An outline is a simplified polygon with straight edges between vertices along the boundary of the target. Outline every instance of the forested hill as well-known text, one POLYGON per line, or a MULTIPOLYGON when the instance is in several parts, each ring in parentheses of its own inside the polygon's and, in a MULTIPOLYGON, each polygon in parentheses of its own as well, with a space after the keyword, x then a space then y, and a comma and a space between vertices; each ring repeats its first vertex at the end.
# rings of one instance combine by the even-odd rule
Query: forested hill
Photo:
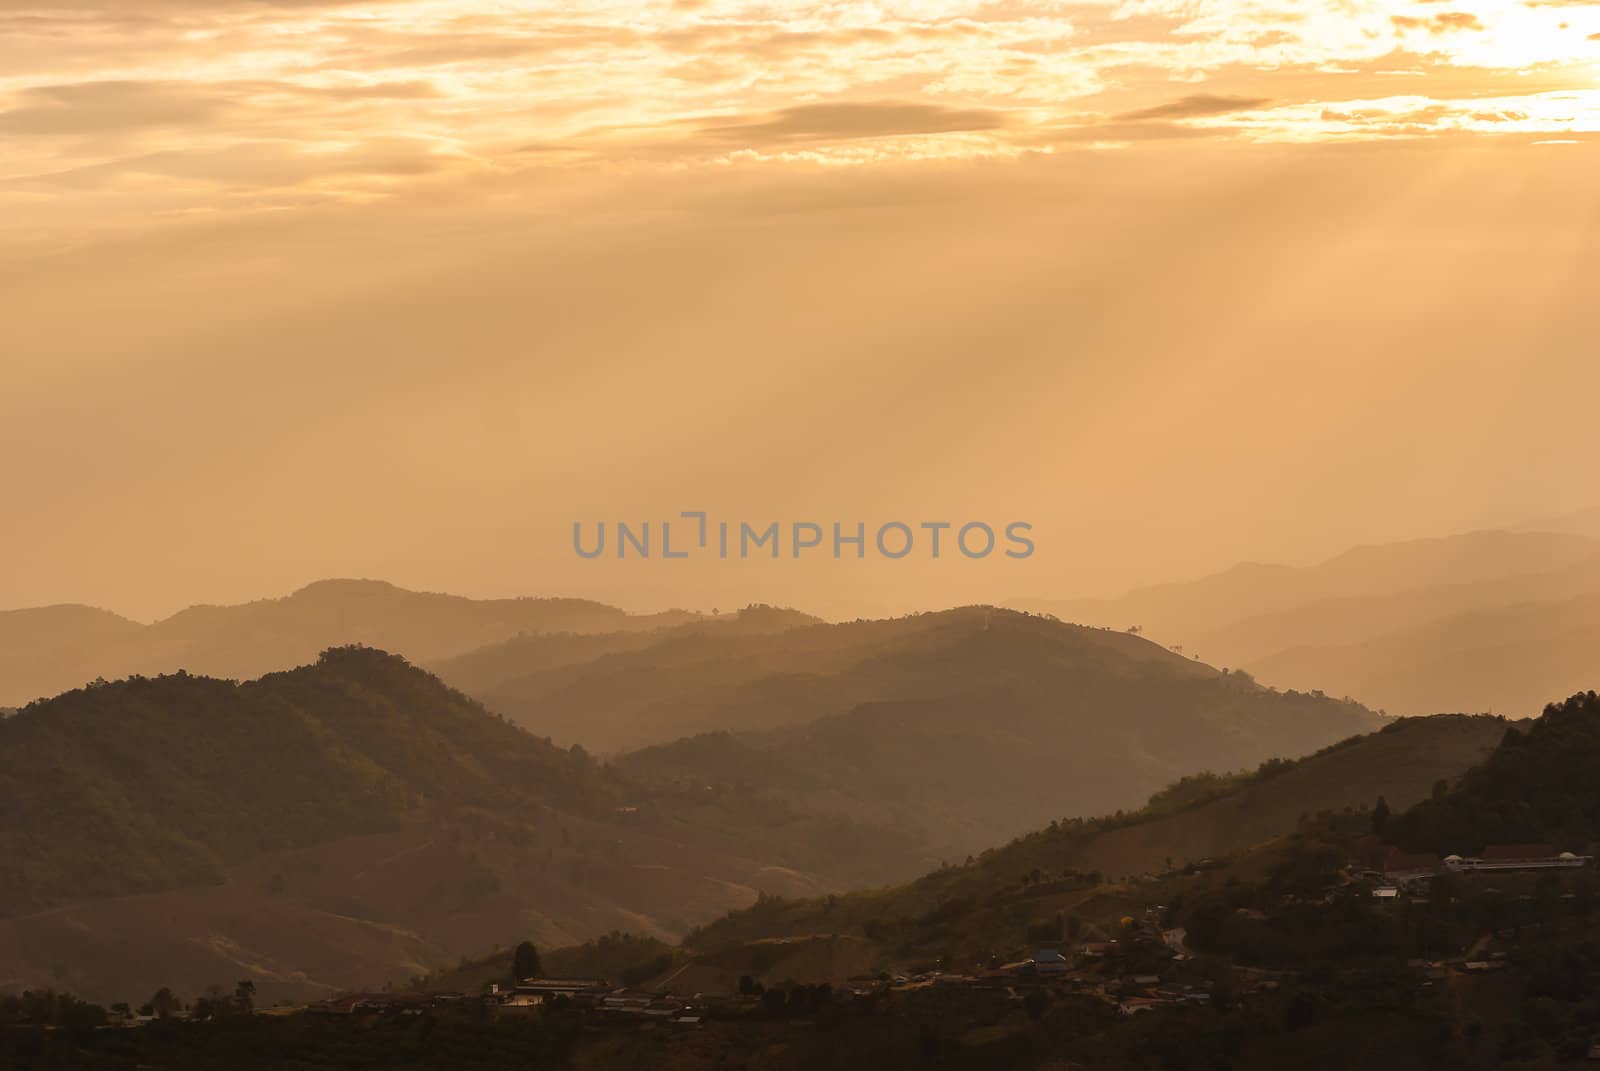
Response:
POLYGON ((330 648, 313 664, 242 683, 179 674, 79 688, 0 720, 0 990, 50 986, 106 1000, 140 997, 165 984, 189 993, 242 974, 256 979, 264 999, 298 999, 375 986, 530 937, 542 945, 570 944, 623 927, 667 941, 762 894, 807 895, 889 880, 927 865, 925 845, 871 817, 806 814, 744 792, 640 785, 577 748, 563 749, 500 718, 400 657, 368 648, 330 648))
POLYGON ((1454 789, 1389 819, 1382 831, 1385 837, 1402 846, 1471 856, 1491 844, 1549 844, 1558 849, 1583 852, 1600 839, 1600 696, 1591 690, 1547 707, 1541 716, 1522 727, 1509 727, 1500 745, 1482 765, 1469 772, 1454 789))
POLYGON ((388 829, 424 809, 556 807, 591 814, 615 806, 620 796, 615 776, 581 752, 560 749, 490 715, 473 702, 396 656, 366 648, 327 650, 315 664, 241 684, 181 674, 86 687, 31 705, 0 723, 0 916, 53 904, 215 880, 228 864, 257 854, 388 829))

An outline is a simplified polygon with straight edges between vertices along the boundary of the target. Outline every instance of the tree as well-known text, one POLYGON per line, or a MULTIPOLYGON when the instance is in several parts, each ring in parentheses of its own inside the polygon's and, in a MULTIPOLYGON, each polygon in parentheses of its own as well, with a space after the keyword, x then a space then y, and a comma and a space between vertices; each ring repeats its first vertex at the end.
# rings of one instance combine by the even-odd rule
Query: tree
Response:
POLYGON ((512 982, 516 983, 528 978, 538 977, 543 973, 540 958, 536 948, 530 941, 523 941, 515 947, 512 962, 512 982))
POLYGON ((159 1018, 167 1018, 174 1014, 182 1008, 182 1003, 169 987, 161 987, 152 997, 148 1005, 153 1015, 159 1018))
POLYGON ((1391 809, 1383 795, 1379 795, 1371 815, 1371 821, 1374 832, 1382 834, 1391 816, 1391 809))
POLYGON ((256 990, 256 986, 252 980, 246 979, 237 983, 234 995, 234 1002, 239 1012, 249 1015, 253 1013, 256 990))
POLYGON ((213 984, 208 986, 205 994, 196 998, 190 1010, 191 1017, 197 1021, 223 1018, 235 1010, 232 1000, 220 985, 213 984))

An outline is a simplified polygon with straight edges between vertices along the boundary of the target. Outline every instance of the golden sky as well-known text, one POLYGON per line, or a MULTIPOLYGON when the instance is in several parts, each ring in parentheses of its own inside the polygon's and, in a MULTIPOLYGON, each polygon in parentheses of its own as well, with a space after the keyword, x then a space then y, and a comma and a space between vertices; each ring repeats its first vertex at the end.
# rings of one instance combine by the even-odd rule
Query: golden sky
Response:
POLYGON ((0 607, 84 600, 139 615, 284 591, 322 575, 361 575, 472 593, 594 593, 636 606, 782 600, 833 612, 1110 589, 1256 557, 1302 560, 1356 543, 1501 523, 1593 505, 1597 234, 1600 230, 1600 5, 1556 0, 1278 4, 1217 0, 1104 3, 586 3, 279 0, 13 0, 0 6, 0 458, 0 607), (1009 566, 625 566, 571 561, 570 522, 699 509, 754 519, 1027 519, 1042 531, 1036 558, 1009 566))
POLYGON ((359 201, 452 176, 497 175, 598 163, 625 169, 715 167, 760 160, 863 164, 887 160, 1017 155, 1173 137, 1265 141, 1341 140, 1516 132, 1556 139, 1600 128, 1600 5, 1580 0, 1358 0, 1315 4, 1237 0, 1131 0, 1103 3, 997 2, 746 3, 737 0, 661 3, 512 0, 52 0, 9 0, 0 14, 0 209, 39 228, 158 212, 175 214, 278 209, 333 199, 359 201))

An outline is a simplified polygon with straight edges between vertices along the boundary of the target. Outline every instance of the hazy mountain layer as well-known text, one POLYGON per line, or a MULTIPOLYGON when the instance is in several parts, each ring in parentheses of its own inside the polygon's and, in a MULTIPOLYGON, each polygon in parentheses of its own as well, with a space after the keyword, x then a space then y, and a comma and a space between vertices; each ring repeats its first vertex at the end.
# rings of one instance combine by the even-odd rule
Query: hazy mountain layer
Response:
POLYGON ((19 704, 74 688, 99 678, 186 671, 226 678, 247 678, 312 660, 326 647, 357 643, 399 652, 419 663, 443 659, 527 632, 622 632, 690 621, 697 615, 679 612, 633 617, 613 607, 581 599, 471 599, 450 595, 412 592, 378 581, 327 579, 287 596, 232 606, 196 606, 148 626, 87 606, 60 606, 0 612, 0 704, 19 704))
POLYGON ((1041 604, 1064 617, 1116 627, 1140 626, 1145 634, 1217 664, 1244 667, 1270 685, 1348 695, 1394 714, 1425 714, 1445 710, 1492 711, 1521 716, 1534 715, 1549 696, 1587 685, 1587 652, 1600 628, 1600 541, 1570 533, 1494 531, 1384 546, 1358 548, 1311 568, 1247 564, 1199 581, 1142 589, 1119 599, 1041 604))
MULTIPOLYGON (((1279 756, 1297 756, 1378 724, 1377 716, 1357 705, 1306 694, 1279 693, 1176 655, 1139 638, 1006 611, 971 608, 899 621, 804 629, 731 645, 741 655, 715 654, 699 643, 690 660, 671 644, 601 659, 681 686, 668 707, 658 702, 633 709, 626 728, 639 735, 713 715, 744 732, 714 732, 640 750, 620 760, 629 775, 661 784, 733 786, 805 811, 842 817, 872 815, 920 835, 944 857, 955 859, 1056 818, 1138 807, 1155 789, 1199 769, 1236 770, 1279 756), (877 641, 862 644, 867 657, 835 664, 832 674, 815 669, 819 662, 841 656, 833 641, 852 634, 877 641), (780 716, 791 723, 762 729, 780 716)), ((603 689, 597 698, 569 686, 544 701, 555 711, 617 716, 627 701, 593 672, 567 676, 603 689)), ((520 714, 534 725, 543 704, 520 714)))
MULTIPOLYGON (((1108 778, 1147 766, 1153 777, 1131 790, 1139 793, 1196 767, 1195 756, 1233 766, 1280 754, 1299 754, 1376 723, 1371 713, 1354 705, 1271 693, 1137 637, 984 606, 902 618, 794 627, 775 632, 691 627, 611 641, 596 640, 588 652, 561 637, 527 636, 516 644, 534 671, 476 692, 487 705, 541 734, 608 753, 647 747, 703 732, 753 733, 819 723, 805 737, 815 748, 849 730, 822 720, 857 711, 856 725, 875 724, 893 736, 916 724, 927 730, 947 721, 997 733, 1013 731, 1036 742, 1091 751, 1109 733, 1139 753, 1113 756, 1108 778), (915 704, 929 704, 926 716, 915 713, 915 704), (898 730, 889 725, 902 715, 908 720, 898 730), (883 704, 867 714, 857 710, 867 704, 883 704)), ((937 746, 930 737, 920 745, 899 734, 897 747, 937 746)))
POLYGON ((1309 682, 1337 694, 1354 694, 1395 714, 1434 709, 1496 712, 1518 717, 1536 714, 1544 696, 1569 693, 1592 684, 1600 670, 1600 593, 1546 602, 1520 603, 1462 613, 1358 643, 1289 649, 1259 661, 1254 667, 1263 679, 1280 684, 1289 680, 1309 682))

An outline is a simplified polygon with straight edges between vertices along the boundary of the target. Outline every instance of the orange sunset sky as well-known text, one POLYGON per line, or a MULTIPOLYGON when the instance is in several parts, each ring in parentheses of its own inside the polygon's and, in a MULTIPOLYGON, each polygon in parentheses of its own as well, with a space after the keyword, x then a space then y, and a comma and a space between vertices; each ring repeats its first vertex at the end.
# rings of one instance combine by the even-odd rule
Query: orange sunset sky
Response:
POLYGON ((562 3, 419 0, 4 0, 0 19, 0 608, 82 600, 146 619, 191 603, 277 595, 321 576, 369 576, 467 594, 589 594, 639 609, 778 600, 837 615, 1019 596, 1093 594, 1253 559, 1309 561, 1350 545, 1527 521, 1596 505, 1596 267, 1600 253, 1600 4, 1562 0, 1298 3, 1154 0, 1107 3, 562 3), (571 552, 572 521, 658 519, 691 508, 734 519, 1031 521, 1039 551, 1026 562, 580 563, 571 552))

